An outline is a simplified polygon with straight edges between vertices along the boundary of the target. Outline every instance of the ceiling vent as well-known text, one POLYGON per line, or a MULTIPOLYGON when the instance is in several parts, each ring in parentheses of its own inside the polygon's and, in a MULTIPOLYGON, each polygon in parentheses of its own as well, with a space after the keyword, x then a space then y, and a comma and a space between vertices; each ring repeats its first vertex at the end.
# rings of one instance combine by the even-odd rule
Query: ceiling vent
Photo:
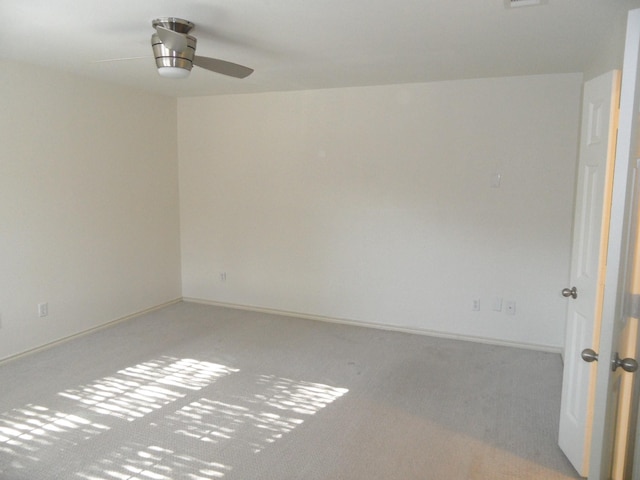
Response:
POLYGON ((509 9, 523 7, 542 5, 548 3, 548 0, 504 0, 505 8, 509 9))

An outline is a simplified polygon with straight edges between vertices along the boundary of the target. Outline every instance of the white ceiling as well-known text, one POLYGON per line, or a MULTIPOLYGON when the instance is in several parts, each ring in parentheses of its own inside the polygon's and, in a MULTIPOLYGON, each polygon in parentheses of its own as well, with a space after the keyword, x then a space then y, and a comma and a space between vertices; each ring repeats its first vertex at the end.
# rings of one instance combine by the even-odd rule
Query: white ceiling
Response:
POLYGON ((503 0, 93 0, 0 0, 0 15, 3 20, 0 32, 1 58, 43 65, 171 96, 188 96, 420 82, 455 79, 584 71, 593 55, 594 47, 606 40, 613 25, 618 25, 629 9, 640 7, 640 0, 549 0, 546 5, 507 9, 503 0), (198 39, 197 55, 221 58, 255 68, 255 73, 243 80, 233 79, 195 67, 189 78, 181 80, 160 78, 156 71, 150 45, 152 18, 172 16, 188 19, 197 25, 191 33, 198 39), (110 62, 99 61, 124 57, 144 57, 110 62))

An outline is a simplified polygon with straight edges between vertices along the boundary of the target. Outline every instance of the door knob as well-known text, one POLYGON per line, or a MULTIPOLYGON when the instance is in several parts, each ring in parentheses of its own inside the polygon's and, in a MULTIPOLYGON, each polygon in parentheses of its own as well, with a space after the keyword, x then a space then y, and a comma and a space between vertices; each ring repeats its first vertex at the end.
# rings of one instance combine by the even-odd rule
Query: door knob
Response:
POLYGON ((565 297, 571 297, 574 299, 578 298, 577 297, 577 290, 575 286, 571 288, 564 288, 562 291, 562 295, 565 297))
POLYGON ((585 348, 581 353, 581 357, 585 362, 589 362, 597 361, 598 359, 598 355, 594 350, 590 348, 585 348))
POLYGON ((628 372, 635 372, 638 368, 638 363, 635 359, 631 358, 627 358, 621 359, 616 351, 615 357, 612 361, 612 371, 617 371, 615 370, 619 367, 628 372))

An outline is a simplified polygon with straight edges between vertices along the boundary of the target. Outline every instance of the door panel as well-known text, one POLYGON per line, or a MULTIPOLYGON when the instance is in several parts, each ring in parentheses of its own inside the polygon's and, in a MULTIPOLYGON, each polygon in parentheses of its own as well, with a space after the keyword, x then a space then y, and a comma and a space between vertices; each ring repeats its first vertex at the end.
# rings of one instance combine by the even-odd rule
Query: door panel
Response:
POLYGON ((595 364, 582 361, 580 354, 584 348, 598 349, 600 312, 602 304, 606 250, 613 163, 613 143, 615 139, 616 118, 620 73, 613 71, 585 83, 583 102, 583 114, 574 221, 570 285, 577 288, 577 298, 568 298, 566 338, 564 356, 565 361, 559 436, 559 445, 579 473, 584 476, 588 474, 593 398, 597 368, 595 364))

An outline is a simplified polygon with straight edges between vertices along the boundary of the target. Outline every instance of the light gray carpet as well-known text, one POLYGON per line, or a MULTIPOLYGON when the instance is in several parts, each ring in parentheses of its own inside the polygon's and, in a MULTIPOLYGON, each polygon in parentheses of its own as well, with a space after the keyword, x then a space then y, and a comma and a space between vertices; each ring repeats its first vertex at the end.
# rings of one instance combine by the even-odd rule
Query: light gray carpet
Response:
POLYGON ((188 303, 180 303, 0 366, 0 478, 5 480, 76 479, 96 480, 309 479, 579 479, 556 445, 561 384, 561 362, 558 355, 262 314, 188 303))

